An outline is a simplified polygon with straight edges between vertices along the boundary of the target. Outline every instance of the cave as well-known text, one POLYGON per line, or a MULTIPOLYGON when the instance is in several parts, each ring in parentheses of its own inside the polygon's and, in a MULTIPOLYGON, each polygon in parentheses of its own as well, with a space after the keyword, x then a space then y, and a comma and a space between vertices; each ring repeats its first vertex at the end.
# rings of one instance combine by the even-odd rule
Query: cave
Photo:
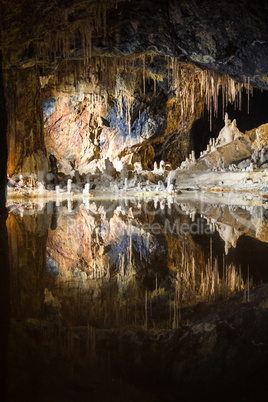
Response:
POLYGON ((268 253, 268 175, 268 34, 267 27, 268 7, 266 2, 193 0, 189 2, 182 0, 1 0, 0 88, 0 237, 2 322, 0 371, 2 395, 6 401, 57 400, 177 400, 179 394, 191 400, 215 400, 215 394, 224 389, 218 400, 226 400, 229 389, 234 388, 233 397, 242 400, 257 399, 264 388, 268 333, 267 314, 268 285, 265 264, 268 253))

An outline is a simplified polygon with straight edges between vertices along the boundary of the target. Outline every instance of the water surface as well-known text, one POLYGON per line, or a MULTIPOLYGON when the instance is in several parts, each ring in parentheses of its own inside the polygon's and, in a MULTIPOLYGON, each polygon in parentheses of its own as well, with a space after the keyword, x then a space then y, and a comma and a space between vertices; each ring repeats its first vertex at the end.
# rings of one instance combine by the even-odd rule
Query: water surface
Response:
MULTIPOLYGON (((226 300, 237 291, 243 294, 244 301, 249 302, 252 289, 257 285, 268 282, 267 259, 268 253, 267 210, 265 204, 246 198, 238 202, 218 195, 197 196, 188 197, 104 199, 86 199, 73 202, 16 201, 9 203, 9 217, 7 223, 9 238, 10 266, 10 294, 11 314, 9 342, 9 390, 10 400, 111 400, 157 400, 158 396, 166 393, 159 385, 151 386, 154 376, 154 369, 147 371, 147 381, 143 380, 141 359, 146 350, 146 343, 151 350, 153 344, 156 352, 147 357, 153 360, 157 355, 158 338, 171 336, 174 332, 191 324, 193 310, 196 306, 209 305, 226 300), (140 367, 141 379, 136 373, 125 375, 125 367, 140 367), (123 364, 120 349, 127 345, 124 360, 123 364)), ((172 357, 169 363, 156 360, 157 370, 173 364, 172 357)))

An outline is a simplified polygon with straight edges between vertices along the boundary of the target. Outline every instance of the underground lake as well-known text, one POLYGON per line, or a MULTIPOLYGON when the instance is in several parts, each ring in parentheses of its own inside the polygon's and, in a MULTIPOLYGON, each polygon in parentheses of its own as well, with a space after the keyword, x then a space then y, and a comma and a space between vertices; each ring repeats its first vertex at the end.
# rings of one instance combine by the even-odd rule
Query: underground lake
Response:
MULTIPOLYGON (((51 400, 82 401, 122 400, 174 401, 180 396, 212 400, 218 387, 233 386, 235 400, 245 400, 245 394, 256 397, 256 384, 261 388, 265 379, 267 324, 268 273, 266 264, 268 252, 267 234, 267 208, 260 202, 244 195, 235 199, 225 194, 189 192, 180 195, 163 197, 155 196, 110 198, 106 196, 71 200, 53 201, 16 199, 8 201, 9 216, 7 220, 10 260, 10 305, 8 355, 8 393, 11 401, 51 400)), ((216 400, 226 400, 227 390, 223 390, 216 400)))

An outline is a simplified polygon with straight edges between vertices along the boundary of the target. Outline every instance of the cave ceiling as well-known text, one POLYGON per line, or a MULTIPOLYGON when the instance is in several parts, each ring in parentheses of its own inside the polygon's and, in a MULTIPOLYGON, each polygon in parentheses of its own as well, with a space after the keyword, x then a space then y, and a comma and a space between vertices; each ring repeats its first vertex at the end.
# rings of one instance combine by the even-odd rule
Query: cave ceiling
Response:
POLYGON ((88 0, 36 0, 2 0, 2 49, 4 56, 4 66, 9 67, 13 66, 24 68, 38 64, 45 67, 43 74, 51 73, 50 68, 54 68, 63 59, 88 59, 95 56, 119 58, 148 53, 174 57, 184 61, 191 61, 200 67, 228 74, 237 81, 242 81, 248 76, 252 85, 259 88, 268 89, 268 36, 267 26, 268 6, 266 1, 250 2, 246 0, 232 1, 224 0, 217 2, 206 0, 179 1, 173 0, 103 0, 96 1, 88 0))

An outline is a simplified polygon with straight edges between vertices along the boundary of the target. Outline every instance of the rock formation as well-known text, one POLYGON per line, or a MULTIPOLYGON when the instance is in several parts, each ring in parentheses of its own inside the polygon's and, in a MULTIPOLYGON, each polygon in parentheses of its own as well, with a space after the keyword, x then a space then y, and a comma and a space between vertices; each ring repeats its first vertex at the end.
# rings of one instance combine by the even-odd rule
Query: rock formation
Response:
POLYGON ((0 361, 0 388, 5 393, 8 374, 9 400, 106 400, 112 398, 140 400, 173 400, 173 395, 187 396, 195 386, 200 400, 199 387, 205 384, 213 398, 226 388, 229 400, 231 386, 238 377, 236 401, 253 382, 251 401, 266 381, 267 349, 267 285, 253 290, 249 270, 228 262, 235 247, 241 246, 243 256, 251 258, 260 281, 268 277, 260 257, 244 244, 254 244, 257 252, 267 240, 266 198, 267 194, 267 109, 263 108, 268 90, 268 63, 267 2, 191 0, 1 0, 0 90, 0 302, 1 306, 0 361), (259 123, 243 129, 236 123, 236 114, 250 113, 256 92, 263 109, 259 123), (8 172, 8 219, 6 228, 5 191, 8 172), (208 134, 194 128, 199 121, 206 122, 208 134), (187 190, 211 190, 190 194, 196 197, 189 204, 187 190), (197 221, 202 223, 210 236, 199 234, 197 221), (250 191, 239 196, 229 191, 234 189, 250 191), (103 201, 90 200, 94 192, 103 201), (241 292, 230 300, 225 300, 235 291, 241 292), (219 247, 218 258, 214 258, 214 247, 219 247), (206 307, 202 301, 218 304, 206 307), (121 201, 106 200, 112 195, 121 201))
POLYGON ((241 109, 243 92, 250 96, 252 85, 266 90, 267 84, 266 70, 267 60, 267 30, 264 22, 267 11, 264 1, 247 8, 246 2, 241 0, 230 7, 226 0, 214 5, 204 0, 200 2, 194 1, 189 5, 182 1, 154 1, 146 0, 85 2, 73 1, 59 4, 51 0, 47 2, 39 2, 37 7, 34 3, 14 2, 5 2, 3 8, 2 43, 4 82, 9 120, 8 133, 9 156, 8 167, 9 175, 37 173, 39 181, 46 181, 48 169, 47 158, 54 155, 58 162, 59 172, 67 174, 76 168, 81 174, 103 169, 103 159, 123 159, 123 163, 130 164, 141 162, 144 168, 152 169, 155 159, 158 163, 162 159, 176 167, 184 160, 190 151, 190 130, 194 122, 208 109, 211 128, 213 116, 217 115, 220 92, 223 100, 223 110, 231 102, 241 109))

